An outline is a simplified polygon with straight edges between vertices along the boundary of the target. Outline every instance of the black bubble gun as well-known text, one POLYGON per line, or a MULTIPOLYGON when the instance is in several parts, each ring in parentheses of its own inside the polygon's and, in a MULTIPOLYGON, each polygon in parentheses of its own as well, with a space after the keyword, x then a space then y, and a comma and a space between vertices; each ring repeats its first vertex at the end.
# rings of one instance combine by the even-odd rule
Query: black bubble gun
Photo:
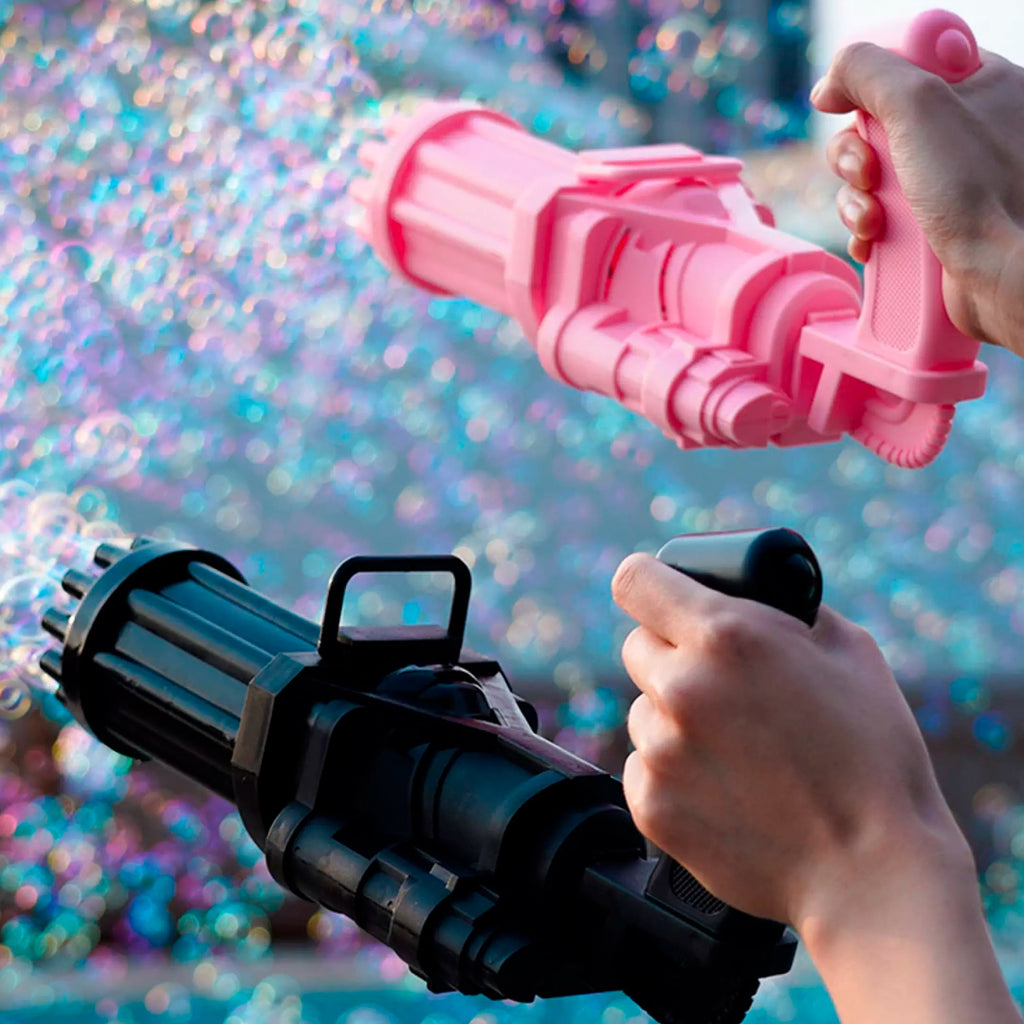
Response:
POLYGON ((107 745, 131 757, 160 760, 234 803, 278 883, 299 896, 346 916, 397 953, 433 992, 456 991, 518 1001, 602 991, 622 990, 662 1024, 732 1024, 743 1020, 761 978, 790 969, 797 939, 782 925, 728 909, 668 858, 652 857, 630 817, 618 779, 539 736, 534 708, 515 694, 497 662, 462 645, 471 581, 467 566, 454 556, 355 557, 341 563, 330 581, 320 627, 256 593, 225 558, 177 543, 136 540, 130 550, 101 544, 94 557, 99 573, 68 571, 62 587, 79 602, 70 615, 51 608, 43 623, 61 645, 44 653, 41 666, 59 683, 59 696, 80 723, 107 745), (355 574, 441 572, 453 577, 453 597, 447 626, 340 627, 345 590, 355 574))

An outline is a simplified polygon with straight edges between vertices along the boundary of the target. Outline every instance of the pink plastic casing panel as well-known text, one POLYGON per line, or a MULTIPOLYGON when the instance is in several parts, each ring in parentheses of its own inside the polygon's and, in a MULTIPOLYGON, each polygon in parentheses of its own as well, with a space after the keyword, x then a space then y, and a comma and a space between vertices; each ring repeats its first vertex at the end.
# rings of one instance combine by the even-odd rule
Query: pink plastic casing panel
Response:
MULTIPOLYGON (((387 141, 364 143, 359 158, 372 174, 352 184, 352 194, 366 209, 361 232, 388 267, 436 294, 465 296, 517 318, 547 371, 558 380, 611 397, 651 420, 682 447, 792 445, 834 440, 848 432, 892 463, 922 466, 937 455, 949 431, 953 403, 982 394, 986 368, 976 361, 979 345, 953 329, 942 302, 941 268, 918 229, 893 173, 883 132, 867 118, 861 127, 882 158, 881 198, 887 224, 866 271, 863 303, 857 275, 843 260, 774 228, 770 213, 753 199, 740 180, 740 161, 706 155, 680 144, 573 153, 530 135, 508 117, 467 103, 431 103, 413 117, 386 125, 387 141)), ((900 52, 928 71, 957 82, 978 68, 977 48, 966 24, 949 13, 934 11, 914 19, 900 52)))

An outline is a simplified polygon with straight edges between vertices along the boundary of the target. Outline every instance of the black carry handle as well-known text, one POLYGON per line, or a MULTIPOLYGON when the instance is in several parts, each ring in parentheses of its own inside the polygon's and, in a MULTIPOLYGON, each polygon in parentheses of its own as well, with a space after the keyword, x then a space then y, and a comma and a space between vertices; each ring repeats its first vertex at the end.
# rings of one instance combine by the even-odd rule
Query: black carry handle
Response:
POLYGON ((317 649, 320 657, 326 661, 350 650, 354 644, 379 646, 388 650, 388 660, 407 664, 451 664, 458 661, 462 647, 471 589, 471 575, 468 566, 455 555, 400 555, 396 556, 352 556, 339 565, 330 579, 317 649), (382 627, 350 627, 342 630, 340 624, 346 587, 353 577, 362 573, 408 573, 412 572, 447 572, 454 578, 454 590, 447 628, 434 625, 382 627))

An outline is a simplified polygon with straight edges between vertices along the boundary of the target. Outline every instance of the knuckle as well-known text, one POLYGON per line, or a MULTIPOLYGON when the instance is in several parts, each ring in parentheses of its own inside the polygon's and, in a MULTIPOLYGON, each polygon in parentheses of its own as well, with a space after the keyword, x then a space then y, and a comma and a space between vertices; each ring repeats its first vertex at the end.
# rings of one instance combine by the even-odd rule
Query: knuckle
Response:
POLYGON ((859 263, 864 264, 870 258, 871 250, 871 243, 856 237, 851 237, 847 245, 847 252, 850 258, 859 263))
POLYGON ((829 163, 835 169, 838 163, 838 158, 845 149, 846 141, 845 137, 846 133, 845 130, 832 136, 827 145, 826 154, 829 163))
POLYGON ((646 706, 647 698, 642 694, 632 702, 627 715, 627 733, 635 748, 640 749, 644 731, 644 716, 647 712, 646 706))
POLYGON ((836 197, 836 204, 840 218, 848 229, 852 230, 861 214, 861 205, 852 188, 847 185, 840 188, 836 197))
POLYGON ((837 650, 849 665, 880 667, 885 664, 884 657, 872 633, 866 628, 845 618, 837 617, 833 627, 837 650))
POLYGON ((681 751, 681 736, 674 739, 666 733, 654 736, 651 742, 647 743, 641 751, 643 757, 654 773, 667 776, 675 773, 679 763, 681 751))
POLYGON ((857 77, 865 62, 869 60, 874 50, 874 46, 866 42, 853 42, 842 48, 833 59, 832 72, 839 80, 845 83, 857 77))
POLYGON ((668 739, 672 741, 672 746, 658 752, 662 763, 678 767, 684 755, 684 739, 687 734, 702 739, 715 732, 720 726, 728 696, 723 687, 722 675, 713 668, 706 678, 692 681, 684 687, 676 686, 667 694, 666 705, 674 730, 668 739))
POLYGON ((842 177, 846 162, 852 160, 863 163, 866 156, 864 144, 853 128, 847 128, 835 134, 830 140, 827 147, 827 158, 831 169, 842 177))
POLYGON ((850 643, 853 650, 857 652, 859 657, 874 656, 879 653, 878 644, 869 630, 861 625, 851 623, 850 643))
POLYGON ((634 823, 641 834, 655 843, 660 845, 659 840, 661 825, 659 817, 650 811, 646 804, 630 804, 627 800, 634 823))
POLYGON ((875 642, 869 630, 858 623, 844 617, 836 616, 836 626, 846 645, 856 649, 869 645, 875 646, 875 642))
POLYGON ((656 836, 661 831, 663 817, 662 810, 663 803, 655 779, 638 753, 634 752, 626 760, 623 771, 623 788, 628 808, 638 829, 645 835, 657 841, 656 836))
POLYGON ((680 764, 683 752, 683 737, 681 731, 666 716, 645 714, 635 716, 631 729, 630 735, 636 749, 646 764, 657 774, 673 775, 680 764))
POLYGON ((852 641, 859 644, 870 643, 874 643, 873 639, 868 629, 858 623, 850 621, 848 625, 852 641))
POLYGON ((694 696, 696 687, 691 682, 674 675, 659 679, 655 689, 665 713, 664 717, 672 722, 677 729, 681 729, 688 725, 694 716, 696 702, 694 696))
POLYGON ((923 72, 914 76, 908 82, 904 91, 904 95, 913 105, 919 114, 929 112, 932 108, 948 102, 955 95, 947 82, 938 75, 923 72))
POLYGON ((643 642, 641 627, 636 627, 629 632, 623 641, 621 648, 621 658, 624 666, 632 677, 637 666, 640 653, 640 648, 643 642))
POLYGON ((690 668, 683 666, 674 661, 659 664, 657 671, 651 673, 649 680, 650 690, 656 701, 656 705, 652 703, 652 707, 656 707, 661 718, 679 730, 684 729, 691 712, 691 696, 694 686, 693 673, 690 668))
POLYGON ((747 659, 761 647, 761 639, 757 631, 743 614, 730 608, 718 612, 707 621, 702 636, 703 653, 715 663, 747 659))

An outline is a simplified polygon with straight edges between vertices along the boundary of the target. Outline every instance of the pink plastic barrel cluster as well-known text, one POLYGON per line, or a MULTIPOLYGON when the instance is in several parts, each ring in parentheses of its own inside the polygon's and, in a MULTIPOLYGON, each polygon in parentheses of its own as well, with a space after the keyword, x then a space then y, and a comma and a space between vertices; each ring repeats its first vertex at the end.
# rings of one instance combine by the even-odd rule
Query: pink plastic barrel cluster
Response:
MULTIPOLYGON (((387 267, 434 294, 466 297, 516 318, 553 378, 610 397, 655 423, 682 448, 787 446, 836 440, 848 433, 887 460, 903 467, 924 466, 940 452, 949 431, 955 402, 983 394, 987 369, 976 359, 980 345, 951 325, 942 300, 941 268, 916 224, 894 174, 884 134, 876 122, 860 114, 860 129, 880 153, 886 227, 866 269, 863 293, 857 274, 846 262, 818 247, 775 229, 770 212, 755 201, 741 180, 740 161, 707 155, 681 144, 572 152, 533 136, 502 114, 471 104, 435 102, 386 126, 387 141, 364 143, 359 157, 371 176, 354 181, 351 194, 366 208, 361 232, 387 267)), ((930 11, 911 22, 898 49, 907 59, 953 83, 980 68, 977 45, 966 23, 946 11, 930 11)))

